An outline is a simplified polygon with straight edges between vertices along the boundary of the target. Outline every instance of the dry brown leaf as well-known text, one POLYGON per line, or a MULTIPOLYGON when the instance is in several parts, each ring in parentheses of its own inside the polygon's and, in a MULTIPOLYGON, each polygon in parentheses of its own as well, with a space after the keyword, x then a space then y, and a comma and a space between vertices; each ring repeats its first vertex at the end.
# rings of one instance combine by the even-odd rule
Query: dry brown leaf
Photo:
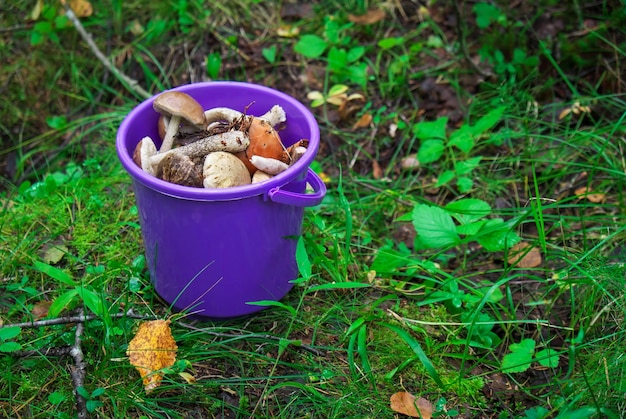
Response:
POLYGON ((432 404, 427 400, 423 398, 417 398, 409 392, 404 391, 402 392, 397 392, 390 397, 391 409, 396 412, 409 416, 425 419, 431 419, 434 408, 432 404))
POLYGON ((91 16, 93 12, 93 8, 90 2, 86 0, 70 0, 69 5, 72 10, 78 18, 91 16))
POLYGON ((592 193, 586 186, 576 189, 574 193, 580 199, 584 198, 593 203, 601 203, 605 201, 606 197, 605 193, 592 193))
POLYGON ((385 12, 380 9, 369 9, 365 14, 361 15, 357 15, 349 14, 348 19, 352 22, 356 24, 363 25, 367 25, 375 23, 380 21, 385 18, 385 12))
POLYGON ((56 264, 61 261, 65 254, 69 253, 69 249, 64 245, 64 239, 61 238, 56 240, 51 243, 47 243, 42 246, 39 251, 39 255, 43 261, 49 264, 56 264))
POLYGON ((159 386, 163 377, 163 373, 159 371, 166 367, 172 366, 176 360, 177 345, 171 333, 169 320, 155 320, 145 322, 141 324, 135 336, 130 342, 127 351, 131 365, 135 366, 143 379, 144 387, 147 394, 159 386))
POLYGON ((373 171, 372 175, 374 179, 381 179, 383 176, 383 172, 381 167, 378 161, 374 159, 372 161, 372 171, 373 171))
POLYGON ((533 268, 541 265, 542 261, 541 253, 539 249, 525 242, 519 242, 511 248, 508 259, 508 263, 513 266, 526 269, 529 268, 533 268))
POLYGON ((364 128, 368 127, 371 123, 373 118, 371 114, 369 113, 365 113, 360 117, 358 121, 356 121, 351 130, 355 130, 359 128, 364 128))
POLYGON ((47 316, 52 302, 48 301, 40 301, 34 305, 31 311, 31 314, 35 320, 37 320, 47 316))

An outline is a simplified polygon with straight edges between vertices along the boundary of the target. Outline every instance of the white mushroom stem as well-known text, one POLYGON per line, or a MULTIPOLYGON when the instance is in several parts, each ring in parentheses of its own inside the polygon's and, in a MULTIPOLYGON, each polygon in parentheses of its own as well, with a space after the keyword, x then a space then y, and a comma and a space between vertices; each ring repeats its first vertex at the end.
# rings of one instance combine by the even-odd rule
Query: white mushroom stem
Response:
POLYGON ((157 150, 156 146, 153 141, 148 135, 141 140, 140 152, 141 166, 143 171, 151 175, 155 175, 155 171, 150 161, 151 157, 157 154, 157 150))
POLYGON ((168 151, 172 148, 174 138, 177 133, 179 129, 179 125, 182 118, 174 115, 171 116, 168 125, 167 123, 167 128, 160 150, 159 148, 159 153, 161 154, 168 151))
POLYGON ((274 105, 269 111, 258 117, 265 120, 269 122, 272 127, 273 127, 281 123, 286 121, 286 114, 283 108, 279 105, 274 105))
POLYGON ((242 112, 230 108, 224 107, 217 107, 205 111, 204 113, 207 124, 220 121, 226 121, 231 123, 243 116, 242 112))
POLYGON ((275 175, 285 171, 290 167, 286 164, 279 160, 260 156, 254 155, 250 158, 250 162, 258 169, 262 171, 271 175, 275 175))
POLYGON ((151 157, 150 161, 153 167, 157 167, 160 161, 169 153, 179 153, 192 158, 204 156, 211 152, 218 151, 223 151, 235 153, 245 150, 249 144, 249 138, 242 131, 236 130, 210 136, 184 146, 179 147, 166 152, 157 154, 151 157))

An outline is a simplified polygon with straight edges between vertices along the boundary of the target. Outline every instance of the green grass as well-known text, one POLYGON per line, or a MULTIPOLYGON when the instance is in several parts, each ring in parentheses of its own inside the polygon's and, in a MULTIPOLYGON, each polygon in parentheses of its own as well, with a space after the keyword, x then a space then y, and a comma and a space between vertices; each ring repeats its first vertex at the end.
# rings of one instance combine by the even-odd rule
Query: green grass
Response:
MULTIPOLYGON (((405 390, 434 403, 437 417, 559 418, 582 417, 623 417, 626 380, 624 359, 625 203, 625 102, 620 74, 625 38, 618 1, 558 8, 547 0, 527 11, 502 6, 466 8, 461 27, 443 18, 459 11, 449 3, 435 1, 426 12, 406 1, 401 10, 387 3, 322 1, 307 9, 280 10, 278 3, 241 0, 211 7, 194 0, 155 4, 138 1, 107 4, 94 2, 94 15, 81 21, 117 67, 153 94, 170 87, 211 77, 268 84, 310 105, 307 92, 344 84, 364 97, 350 102, 352 113, 328 103, 312 108, 323 135, 315 170, 328 176, 325 202, 304 212, 303 241, 307 255, 299 254, 303 278, 278 305, 243 319, 201 322, 172 313, 150 285, 130 178, 119 165, 114 146, 115 133, 123 117, 141 100, 141 95, 106 71, 71 26, 37 25, 60 17, 52 2, 34 23, 28 5, 3 5, 2 86, 0 227, 0 327, 29 321, 46 302, 54 318, 81 310, 96 317, 86 323, 80 342, 87 366, 83 392, 94 417, 391 418, 390 395, 405 390), (140 378, 125 352, 141 321, 133 316, 171 318, 179 359, 156 391, 146 395, 140 378), (518 238, 541 251, 542 263, 532 268, 509 264, 510 243, 493 241, 494 231, 511 241, 518 238), (468 227, 448 205, 464 205, 479 199, 491 212, 468 227), (385 8, 388 17, 371 25, 354 25, 347 15, 379 6, 385 8), (540 40, 537 30, 545 13, 564 27, 554 38, 540 40), (429 160, 413 172, 400 169, 400 159, 414 152, 429 160), (325 48, 315 54, 311 44, 295 45, 312 34, 325 48), (415 207, 435 226, 429 230, 412 216, 415 207), (352 129, 364 113, 373 116, 368 128, 352 129), (577 102, 592 112, 561 114, 577 102), (598 24, 585 32, 580 22, 593 17, 598 24), (300 30, 296 37, 278 36, 277 30, 300 30), (601 199, 587 199, 580 188, 601 195, 601 199), (438 95, 460 101, 456 109, 438 95), (415 241, 411 230, 417 226, 422 237, 415 241), (181 372, 191 373, 196 382, 187 382, 181 372), (481 54, 481 63, 467 64, 481 54)), ((44 352, 74 345, 77 324, 61 324, 19 329, 0 328, 0 417, 73 417, 76 413, 71 357, 44 352)))

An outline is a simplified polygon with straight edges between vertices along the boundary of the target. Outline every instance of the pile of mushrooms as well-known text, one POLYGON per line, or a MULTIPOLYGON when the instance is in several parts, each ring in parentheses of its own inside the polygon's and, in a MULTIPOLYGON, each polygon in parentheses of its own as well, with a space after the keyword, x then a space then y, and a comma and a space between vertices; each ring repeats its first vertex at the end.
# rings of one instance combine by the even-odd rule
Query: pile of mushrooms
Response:
POLYGON ((158 95, 153 102, 153 108, 161 114, 158 123, 158 132, 163 144, 158 151, 154 142, 149 136, 143 137, 134 150, 133 160, 145 172, 169 182, 191 187, 224 188, 260 182, 286 170, 306 152, 308 140, 302 139, 286 149, 275 128, 286 121, 285 111, 278 104, 261 116, 254 116, 226 107, 219 107, 206 110, 191 96, 183 92, 171 91, 158 95))

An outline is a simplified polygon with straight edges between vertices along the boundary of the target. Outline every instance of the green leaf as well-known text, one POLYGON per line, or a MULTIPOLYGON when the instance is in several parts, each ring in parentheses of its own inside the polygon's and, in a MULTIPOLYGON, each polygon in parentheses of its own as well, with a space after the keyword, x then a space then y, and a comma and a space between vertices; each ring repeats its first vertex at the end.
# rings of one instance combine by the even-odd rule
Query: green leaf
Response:
POLYGON ((53 318, 58 316, 72 301, 78 294, 77 288, 74 288, 57 297, 51 305, 48 311, 48 318, 53 318))
POLYGON ((483 227, 487 222, 487 220, 480 220, 475 222, 474 222, 457 226, 457 234, 464 235, 470 237, 477 235, 478 233, 483 227))
POLYGON ((509 248, 517 243, 522 239, 501 219, 489 219, 482 229, 480 233, 485 232, 484 234, 480 234, 476 239, 486 250, 491 252, 502 251, 507 248, 509 248))
POLYGON ((460 243, 460 238, 456 231, 456 227, 452 218, 444 209, 438 207, 421 204, 419 204, 414 207, 412 214, 412 221, 417 233, 420 243, 428 248, 436 248, 452 246, 460 243))
POLYGON ((413 263, 410 257, 412 253, 408 248, 403 251, 394 249, 391 244, 379 248, 370 267, 371 270, 384 274, 393 274, 397 273, 398 269, 413 263))
POLYGON ((492 110, 482 117, 472 125, 472 132, 476 135, 480 135, 493 128, 501 119, 507 107, 501 106, 492 110))
POLYGON ((458 148, 461 151, 465 153, 470 153, 473 148, 475 144, 474 136, 473 131, 471 127, 467 125, 463 125, 462 127, 451 133, 448 143, 449 146, 458 148))
POLYGON ((448 117, 441 117, 433 121, 424 121, 420 122, 413 127, 413 132, 415 136, 419 139, 423 141, 431 139, 446 139, 446 128, 448 121, 448 117))
POLYGON ((20 350, 22 347, 22 345, 16 342, 8 341, 10 342, 6 342, 0 343, 0 352, 7 353, 14 352, 20 350))
POLYGON ((457 186, 460 192, 462 193, 466 193, 470 192, 473 186, 473 181, 471 178, 462 176, 464 177, 458 177, 457 180, 457 186))
POLYGON ((60 404, 64 401, 66 400, 67 396, 62 393, 58 391, 54 391, 48 395, 48 400, 51 404, 55 405, 59 405, 60 404))
POLYGON ((206 66, 207 74, 210 79, 218 79, 219 75, 222 64, 222 60, 221 55, 217 52, 212 52, 207 56, 206 61, 206 66))
POLYGON ((307 34, 302 36, 299 40, 294 46, 295 52, 300 54, 308 58, 317 58, 321 56, 324 52, 328 46, 327 42, 319 36, 311 34, 307 34))
POLYGON ((361 46, 357 46, 352 48, 348 50, 347 55, 347 59, 349 63, 352 63, 358 60, 364 55, 365 51, 365 47, 361 46))
POLYGON ((532 339, 524 339, 519 343, 513 344, 509 346, 510 353, 504 356, 502 363, 502 368, 503 372, 507 373, 524 372, 530 367, 535 349, 535 341, 532 339))
POLYGON ((586 406, 572 411, 570 410, 561 413, 554 419, 587 419, 598 413, 598 409, 594 407, 586 406))
POLYGON ((434 162, 440 159, 443 154, 444 150, 444 144, 443 140, 433 139, 423 141, 419 148, 417 157, 419 162, 422 164, 426 164, 434 162))
POLYGON ((76 284, 69 274, 59 269, 48 264, 36 261, 34 263, 34 268, 39 271, 62 283, 72 286, 76 286, 76 284))
POLYGON ((101 296, 96 293, 90 289, 80 286, 76 287, 77 294, 82 298, 84 303, 90 311, 100 317, 104 317, 106 313, 106 303, 101 296))
POLYGON ((299 237, 296 248, 296 260, 299 272, 301 277, 309 279, 312 275, 312 266, 306 250, 303 238, 299 237))
POLYGON ((393 48, 393 47, 401 45, 405 43, 405 39, 402 37, 389 37, 391 38, 386 38, 379 40, 377 44, 379 48, 385 50, 393 48))
POLYGON ((477 26, 481 29, 485 29, 491 25, 491 23, 497 21, 501 14, 501 12, 499 8, 489 3, 483 2, 479 2, 474 5, 473 8, 474 13, 476 13, 476 20, 477 26))
POLYGON ((265 59, 271 64, 274 64, 276 60, 276 52, 277 50, 276 45, 272 45, 271 47, 265 48, 262 49, 262 54, 265 59))
POLYGON ((549 368, 557 368, 559 364, 559 357, 557 352, 551 349, 547 348, 539 351, 535 354, 535 359, 541 366, 549 368))
POLYGON ((465 198, 449 203, 443 208, 449 213, 462 225, 472 223, 481 219, 490 214, 492 210, 489 204, 485 201, 473 198, 465 198))
POLYGON ((440 174, 435 185, 437 188, 445 185, 452 181, 456 176, 453 170, 446 170, 440 174))
POLYGON ((0 341, 3 341, 15 338, 16 337, 21 333, 21 328, 18 326, 6 326, 8 327, 4 327, 0 328, 0 341))
POLYGON ((481 159, 482 161, 482 156, 475 156, 477 157, 470 158, 466 160, 457 161, 455 165, 455 171, 458 176, 468 175, 470 173, 477 167, 479 166, 481 159))
POLYGON ((332 46, 328 52, 327 58, 328 62, 328 69, 333 72, 340 73, 345 73, 348 68, 347 50, 332 46))

